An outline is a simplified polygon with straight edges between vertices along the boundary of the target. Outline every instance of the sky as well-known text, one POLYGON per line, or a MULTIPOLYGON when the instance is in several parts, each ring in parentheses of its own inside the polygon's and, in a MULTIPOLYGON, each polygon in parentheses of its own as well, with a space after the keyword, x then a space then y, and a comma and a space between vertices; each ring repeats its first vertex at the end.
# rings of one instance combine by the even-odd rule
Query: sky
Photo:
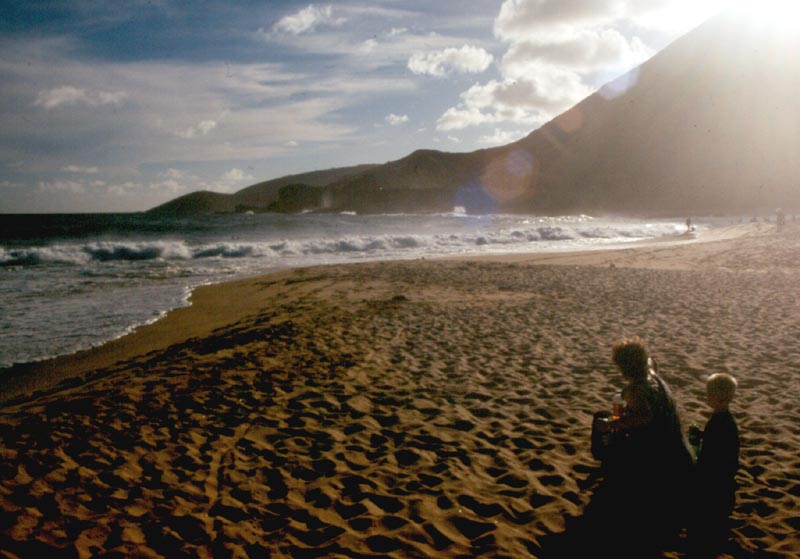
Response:
POLYGON ((143 211, 188 192, 203 190, 230 193, 260 181, 308 171, 400 159, 417 149, 466 152, 519 140, 616 77, 639 64, 719 10, 725 0, 347 0, 318 3, 303 1, 129 0, 120 3, 101 0, 0 0, 0 213, 143 211))

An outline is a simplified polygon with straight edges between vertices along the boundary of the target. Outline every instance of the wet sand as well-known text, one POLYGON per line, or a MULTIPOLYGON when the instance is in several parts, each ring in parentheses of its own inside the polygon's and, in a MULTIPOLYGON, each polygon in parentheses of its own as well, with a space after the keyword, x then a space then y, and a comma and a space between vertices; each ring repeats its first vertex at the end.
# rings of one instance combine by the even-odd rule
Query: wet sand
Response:
MULTIPOLYGON (((795 399, 800 390, 800 302, 800 228, 793 222, 780 235, 764 223, 735 226, 697 238, 688 236, 613 251, 379 263, 311 268, 197 289, 191 305, 102 348, 19 369, 3 381, 0 414, 0 557, 543 557, 551 537, 581 515, 597 483, 598 464, 588 450, 592 413, 607 408, 622 380, 610 364, 610 347, 620 337, 637 334, 648 342, 680 404, 685 426, 707 420, 703 379, 712 372, 729 371, 741 381, 732 410, 739 423, 742 445, 739 490, 729 557, 800 557, 800 412, 795 399)), ((680 541, 666 556, 683 556, 680 541)))

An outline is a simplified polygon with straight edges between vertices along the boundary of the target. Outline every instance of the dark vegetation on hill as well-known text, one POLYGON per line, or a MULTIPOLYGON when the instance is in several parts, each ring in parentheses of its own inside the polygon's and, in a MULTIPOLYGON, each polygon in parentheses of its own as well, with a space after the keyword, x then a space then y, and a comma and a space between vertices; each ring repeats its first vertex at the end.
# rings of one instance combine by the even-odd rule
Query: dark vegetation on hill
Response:
POLYGON ((366 164, 355 166, 331 169, 286 176, 257 183, 232 194, 224 194, 206 191, 193 192, 177 198, 151 209, 150 213, 169 215, 188 215, 198 213, 242 213, 248 211, 260 212, 267 211, 295 211, 282 209, 296 204, 287 200, 287 196, 294 190, 286 187, 301 185, 318 188, 346 177, 359 174, 376 166, 366 164), (281 193, 282 189, 287 189, 282 198, 281 193))
POLYGON ((800 211, 800 105, 795 100, 800 87, 800 35, 755 24, 734 10, 717 16, 670 45, 649 60, 522 139, 503 147, 457 154, 422 149, 396 161, 292 176, 260 183, 231 195, 193 193, 154 209, 174 213, 253 211, 297 212, 302 210, 369 213, 450 211, 457 205, 477 214, 496 211, 545 214, 602 213, 653 215, 724 214, 770 211, 779 206, 790 211, 800 211))

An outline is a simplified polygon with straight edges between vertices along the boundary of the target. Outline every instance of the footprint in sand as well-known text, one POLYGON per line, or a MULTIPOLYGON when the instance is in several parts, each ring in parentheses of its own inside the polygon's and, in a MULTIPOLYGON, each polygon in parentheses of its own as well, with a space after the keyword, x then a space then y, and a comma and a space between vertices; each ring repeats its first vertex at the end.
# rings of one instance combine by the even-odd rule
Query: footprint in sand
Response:
POLYGON ((468 519, 462 516, 452 516, 447 519, 464 537, 471 541, 478 539, 495 529, 496 529, 496 525, 492 523, 481 522, 468 519))

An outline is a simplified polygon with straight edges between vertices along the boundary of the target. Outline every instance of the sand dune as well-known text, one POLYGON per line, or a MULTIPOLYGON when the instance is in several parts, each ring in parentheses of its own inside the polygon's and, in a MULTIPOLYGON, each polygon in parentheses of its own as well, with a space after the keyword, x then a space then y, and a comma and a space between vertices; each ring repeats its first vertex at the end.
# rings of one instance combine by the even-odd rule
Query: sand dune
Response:
MULTIPOLYGON (((737 226, 713 240, 689 239, 620 250, 567 255, 521 256, 478 260, 394 262, 306 269, 197 290, 192 309, 183 309, 109 348, 40 366, 40 383, 7 383, 0 418, 2 470, 0 477, 0 557, 545 557, 551 540, 581 514, 597 484, 597 462, 590 456, 588 436, 593 411, 607 408, 620 379, 610 365, 609 348, 620 336, 635 334, 647 339, 679 401, 685 422, 704 422, 703 379, 708 373, 727 369, 741 380, 734 408, 742 435, 742 466, 730 557, 799 557, 800 417, 795 399, 800 387, 799 307, 800 229, 792 222, 786 232, 776 235, 769 224, 737 226), (38 386, 35 396, 20 393, 38 386)), ((666 556, 682 557, 681 541, 666 556)))

